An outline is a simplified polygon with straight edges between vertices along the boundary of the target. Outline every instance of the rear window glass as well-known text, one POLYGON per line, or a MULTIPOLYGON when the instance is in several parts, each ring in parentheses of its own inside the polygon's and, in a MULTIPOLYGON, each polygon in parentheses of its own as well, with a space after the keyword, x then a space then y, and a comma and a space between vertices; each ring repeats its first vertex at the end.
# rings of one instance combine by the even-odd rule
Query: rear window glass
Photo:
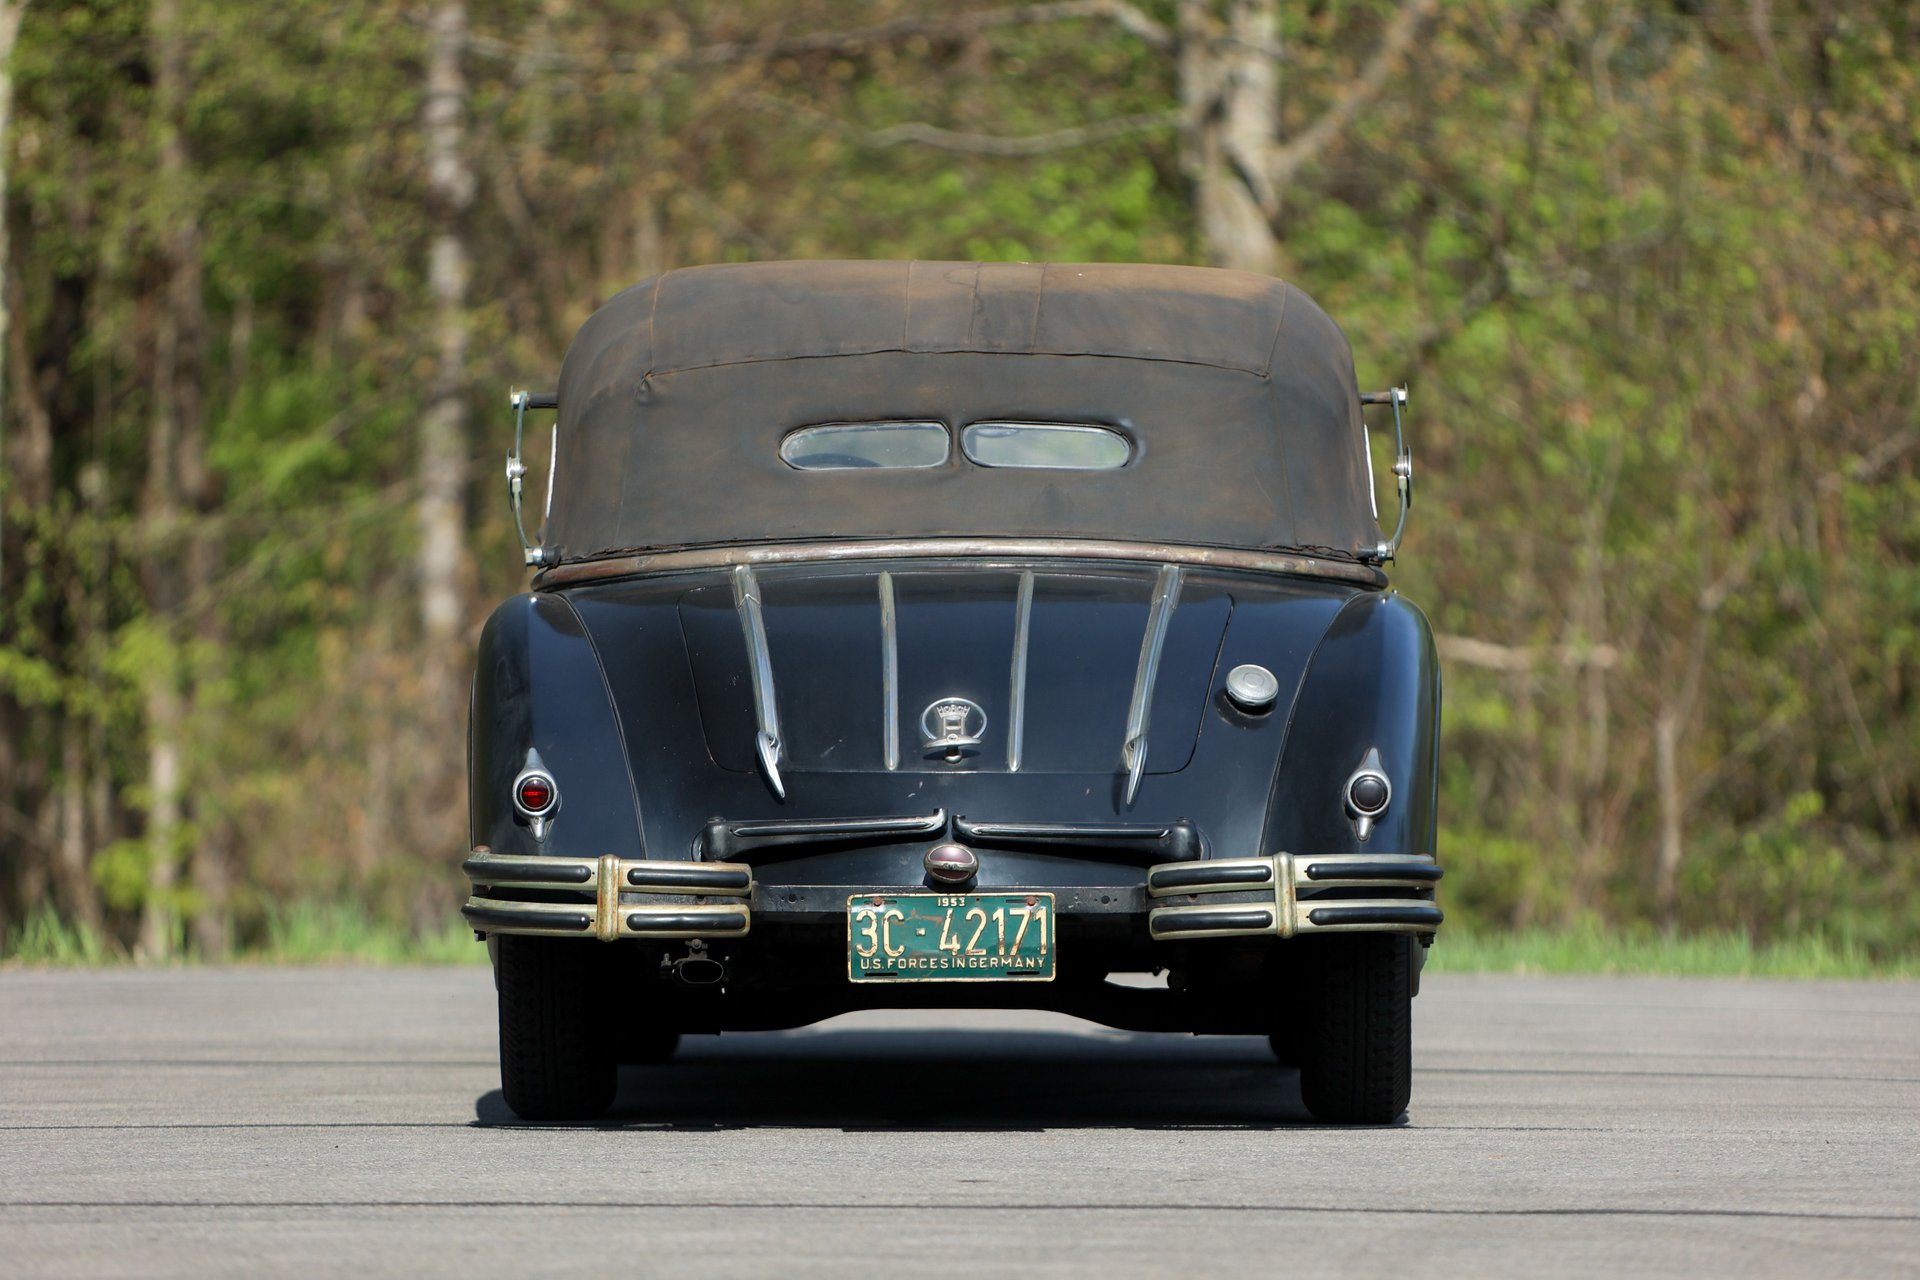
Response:
POLYGON ((964 428, 961 447, 973 463, 988 467, 1077 469, 1081 470, 1110 469, 1124 466, 1132 456, 1132 445, 1125 436, 1109 428, 1085 424, 1001 422, 977 422, 964 428))
POLYGON ((781 442, 780 457, 797 469, 822 470, 869 468, 928 468, 943 465, 949 457, 952 440, 944 423, 930 421, 883 421, 879 422, 827 424, 801 429, 790 434, 781 442))

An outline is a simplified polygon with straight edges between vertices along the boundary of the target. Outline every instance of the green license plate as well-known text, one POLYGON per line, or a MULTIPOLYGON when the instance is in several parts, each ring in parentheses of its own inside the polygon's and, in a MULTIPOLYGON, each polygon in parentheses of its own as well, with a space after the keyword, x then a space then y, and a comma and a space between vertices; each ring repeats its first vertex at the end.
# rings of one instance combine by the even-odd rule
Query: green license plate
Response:
POLYGON ((1054 978, 1056 923, 1052 893, 974 894, 922 894, 858 895, 848 898, 849 977, 853 981, 975 981, 1014 979, 1045 981, 1054 978))

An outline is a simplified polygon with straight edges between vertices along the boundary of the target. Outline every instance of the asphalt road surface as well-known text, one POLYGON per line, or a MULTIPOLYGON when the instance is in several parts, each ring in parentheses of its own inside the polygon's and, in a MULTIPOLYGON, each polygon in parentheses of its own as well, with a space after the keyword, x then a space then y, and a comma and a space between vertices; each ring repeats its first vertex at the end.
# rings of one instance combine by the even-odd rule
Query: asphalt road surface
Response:
POLYGON ((799 1032, 694 1039, 671 1064, 626 1072, 618 1111, 603 1126, 518 1126, 497 1093, 490 982, 485 970, 324 970, 0 972, 0 1275, 585 1274, 671 1277, 1185 1275, 1920 1275, 1920 985, 1431 976, 1416 1006, 1417 1074, 1411 1113, 1399 1127, 1335 1131, 1308 1126, 1294 1079, 1254 1041, 1123 1034, 1041 1014, 865 1014, 799 1032))

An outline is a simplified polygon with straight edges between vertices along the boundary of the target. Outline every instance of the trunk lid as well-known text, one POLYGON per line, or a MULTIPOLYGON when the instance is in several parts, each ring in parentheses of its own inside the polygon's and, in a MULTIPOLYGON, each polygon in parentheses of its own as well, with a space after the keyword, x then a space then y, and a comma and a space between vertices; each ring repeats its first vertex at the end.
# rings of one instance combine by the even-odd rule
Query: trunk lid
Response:
MULTIPOLYGON (((1178 773, 1192 756, 1233 602, 1220 585, 1186 583, 1157 619, 1153 603, 1170 579, 1149 566, 1098 570, 919 567, 762 572, 755 578, 782 741, 781 770, 798 774, 937 770, 964 773, 1094 774, 1118 770, 1136 697, 1147 709, 1147 773, 1178 773), (1152 625, 1162 632, 1156 662, 1142 663, 1152 625), (954 726, 966 741, 956 753, 946 743, 954 726)), ((678 601, 706 743, 716 764, 733 772, 753 772, 758 724, 749 651, 733 583, 688 589, 678 601)))

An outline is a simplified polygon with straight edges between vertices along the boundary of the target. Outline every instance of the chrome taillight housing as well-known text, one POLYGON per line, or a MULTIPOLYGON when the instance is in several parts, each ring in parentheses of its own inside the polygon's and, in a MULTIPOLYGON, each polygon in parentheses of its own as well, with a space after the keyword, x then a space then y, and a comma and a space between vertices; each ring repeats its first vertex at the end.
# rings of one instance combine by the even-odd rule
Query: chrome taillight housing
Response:
POLYGON ((1345 787, 1345 804, 1349 817, 1354 821, 1357 839, 1362 842, 1367 841, 1377 820, 1385 813, 1391 801, 1392 791, 1390 780, 1383 771, 1378 750, 1371 747, 1361 764, 1349 778, 1345 787))
POLYGON ((512 786, 512 803, 517 814, 527 822, 536 841, 544 841, 548 827, 560 804, 560 795, 556 780, 539 759, 537 752, 529 751, 526 767, 515 777, 512 786))

